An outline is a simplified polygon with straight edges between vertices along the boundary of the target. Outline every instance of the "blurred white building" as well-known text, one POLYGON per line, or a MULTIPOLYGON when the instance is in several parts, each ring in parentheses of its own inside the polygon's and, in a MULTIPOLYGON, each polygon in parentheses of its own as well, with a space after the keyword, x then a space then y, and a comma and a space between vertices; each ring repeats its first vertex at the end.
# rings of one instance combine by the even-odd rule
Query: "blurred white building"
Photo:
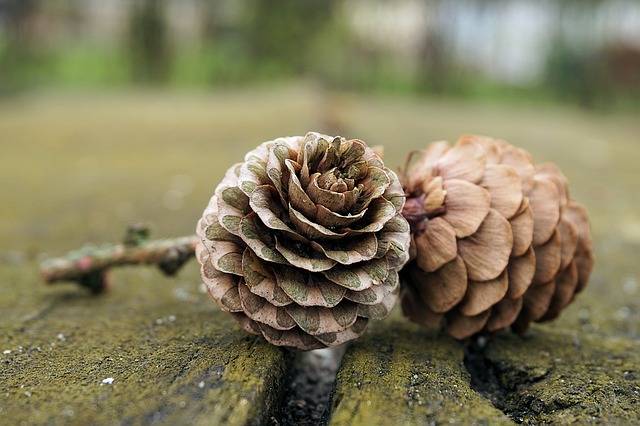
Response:
POLYGON ((439 37, 449 56, 457 63, 466 68, 479 71, 491 78, 516 84, 530 83, 541 77, 549 51, 559 36, 570 48, 595 50, 604 46, 623 45, 640 49, 640 2, 631 0, 610 0, 575 2, 569 3, 556 0, 513 0, 509 1, 471 0, 347 0, 345 11, 354 32, 360 37, 369 41, 409 62, 419 57, 421 50, 430 37, 439 37))

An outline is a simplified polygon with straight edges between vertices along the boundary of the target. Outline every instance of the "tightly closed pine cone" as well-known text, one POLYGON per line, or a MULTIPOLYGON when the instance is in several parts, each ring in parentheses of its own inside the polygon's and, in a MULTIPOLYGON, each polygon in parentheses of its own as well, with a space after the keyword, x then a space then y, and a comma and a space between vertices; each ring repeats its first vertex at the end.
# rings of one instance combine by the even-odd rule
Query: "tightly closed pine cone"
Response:
POLYGON ((593 263, 592 246, 587 216, 584 208, 569 198, 566 179, 555 165, 549 164, 534 166, 530 154, 503 141, 479 136, 464 136, 452 147, 446 142, 435 143, 419 153, 400 175, 407 198, 403 213, 412 227, 411 261, 403 270, 402 311, 413 321, 431 328, 445 326, 448 333, 456 338, 462 339, 481 331, 493 332, 513 325, 517 332, 524 332, 531 321, 542 321, 555 318, 560 312, 587 283, 593 263))
POLYGON ((272 344, 305 350, 341 344, 362 335, 370 319, 381 319, 387 315, 396 302, 399 291, 398 270, 408 261, 410 237, 408 222, 401 215, 405 197, 396 174, 385 167, 379 156, 362 141, 309 133, 304 137, 288 137, 266 142, 247 154, 243 162, 231 167, 217 188, 196 229, 201 240, 196 253, 201 266, 201 274, 210 294, 222 309, 231 313, 247 332, 261 335, 272 344))

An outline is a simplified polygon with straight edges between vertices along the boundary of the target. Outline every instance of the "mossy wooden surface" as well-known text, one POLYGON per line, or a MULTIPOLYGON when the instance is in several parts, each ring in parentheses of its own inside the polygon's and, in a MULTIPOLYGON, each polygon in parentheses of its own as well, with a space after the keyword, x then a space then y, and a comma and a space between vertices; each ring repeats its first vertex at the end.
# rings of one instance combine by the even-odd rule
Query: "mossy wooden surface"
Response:
POLYGON ((117 289, 102 297, 95 297, 75 288, 44 289, 37 276, 24 268, 36 269, 34 264, 28 264, 21 268, 3 267, 0 274, 12 287, 2 286, 2 318, 0 322, 0 417, 19 424, 133 424, 191 422, 195 424, 246 424, 266 418, 275 406, 285 372, 285 352, 238 331, 230 318, 214 310, 204 294, 193 294, 184 288, 182 294, 155 271, 146 270, 116 274, 117 289))
POLYGON ((506 332, 490 340, 475 356, 465 352, 465 345, 448 337, 418 330, 414 326, 395 320, 372 331, 348 349, 338 374, 333 402, 332 425, 452 424, 573 423, 633 424, 640 421, 640 342, 618 337, 605 338, 584 332, 553 330, 538 326, 524 338, 506 332))
POLYGON ((548 423, 574 423, 637 424, 640 420, 640 342, 614 337, 607 338, 576 332, 551 330, 538 328, 524 339, 505 334, 490 343, 486 352, 485 365, 496 389, 488 389, 498 406, 510 414, 513 419, 533 424, 548 423))
POLYGON ((470 377, 463 364, 464 352, 462 345, 447 337, 436 337, 398 319, 373 330, 351 346, 345 355, 337 379, 337 386, 333 398, 333 408, 332 425, 366 425, 458 423, 474 422, 497 424, 509 423, 508 417, 470 387, 470 377))
MULTIPOLYGON (((86 242, 119 241, 127 224, 146 220, 157 237, 189 235, 225 168, 263 140, 315 130, 331 132, 323 127, 324 97, 306 86, 197 95, 185 93, 85 94, 37 94, 0 101, 0 181, 4 190, 0 213, 0 422, 47 424, 150 424, 242 424, 266 420, 282 388, 289 362, 287 353, 241 333, 230 319, 218 312, 199 287, 199 275, 193 262, 171 280, 148 268, 120 270, 112 276, 112 290, 102 297, 92 297, 72 285, 44 287, 37 274, 37 262, 47 255, 59 255, 86 242)), ((590 422, 639 423, 639 413, 640 263, 640 198, 637 193, 640 122, 632 115, 602 115, 553 106, 502 105, 347 95, 337 97, 332 115, 341 117, 346 135, 385 145, 387 162, 392 168, 403 163, 405 153, 437 140, 471 132, 500 136, 531 151, 536 159, 554 160, 570 178, 572 195, 588 207, 593 223, 597 263, 590 285, 556 323, 535 327, 530 337, 501 336, 489 343, 481 355, 492 374, 475 384, 465 363, 465 347, 445 337, 435 337, 397 319, 374 326, 366 337, 347 350, 334 394, 333 424, 372 424, 395 420, 406 424, 505 422, 590 422)))

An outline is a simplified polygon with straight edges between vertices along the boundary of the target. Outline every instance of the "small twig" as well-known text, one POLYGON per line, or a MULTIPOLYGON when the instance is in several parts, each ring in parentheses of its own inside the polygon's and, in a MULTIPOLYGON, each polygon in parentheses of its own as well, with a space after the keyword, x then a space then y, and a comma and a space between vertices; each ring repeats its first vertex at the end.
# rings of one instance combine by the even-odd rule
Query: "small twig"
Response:
POLYGON ((97 246, 86 246, 80 249, 72 251, 63 257, 47 260, 42 263, 40 269, 43 279, 48 283, 65 282, 74 282, 96 294, 106 290, 108 283, 107 272, 114 267, 144 264, 157 265, 165 275, 174 275, 195 253, 195 247, 198 239, 195 235, 170 239, 148 240, 149 232, 148 228, 139 225, 128 228, 123 244, 116 244, 97 246))

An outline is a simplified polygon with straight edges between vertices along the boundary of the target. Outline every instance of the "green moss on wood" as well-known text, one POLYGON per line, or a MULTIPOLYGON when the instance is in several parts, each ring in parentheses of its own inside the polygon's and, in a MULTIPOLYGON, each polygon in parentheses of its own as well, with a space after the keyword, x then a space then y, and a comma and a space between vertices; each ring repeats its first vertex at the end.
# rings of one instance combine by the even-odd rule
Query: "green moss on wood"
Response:
POLYGON ((640 342, 615 338, 608 338, 582 333, 554 331, 546 327, 537 327, 526 340, 505 333, 489 345, 485 355, 489 367, 499 386, 498 404, 515 419, 533 424, 548 423, 568 423, 583 424, 595 422, 609 424, 632 424, 640 422, 640 342))
POLYGON ((445 337, 435 337, 403 321, 392 320, 376 328, 357 341, 347 350, 337 377, 337 386, 333 399, 332 425, 384 425, 389 424, 420 425, 432 422, 441 423, 488 423, 495 424, 510 423, 507 417, 486 399, 471 388, 469 376, 463 365, 464 350, 461 344, 445 337))
POLYGON ((0 418, 10 418, 16 424, 110 424, 114 423, 146 424, 152 422, 167 424, 185 423, 185 419, 194 424, 222 424, 241 425, 261 422, 273 411, 286 373, 286 356, 285 352, 239 330, 231 318, 216 309, 206 295, 195 291, 193 280, 198 279, 193 267, 183 276, 189 284, 168 280, 152 269, 118 271, 114 277, 117 283, 108 295, 94 298, 71 285, 54 288, 44 286, 29 269, 36 270, 36 264, 27 264, 20 268, 0 267, 0 308, 9 314, 0 319, 0 418), (113 378, 112 385, 101 383, 106 378, 113 378))
MULTIPOLYGON (((156 94, 73 96, 39 95, 0 102, 0 134, 5 142, 0 157, 0 181, 8 184, 0 214, 0 419, 10 418, 13 423, 114 423, 121 419, 134 423, 191 421, 209 424, 229 418, 238 423, 271 405, 284 363, 281 352, 239 332, 228 318, 216 312, 205 295, 196 291, 199 280, 196 266, 190 265, 176 278, 168 280, 154 269, 114 271, 112 291, 102 298, 92 298, 72 285, 49 289, 41 285, 36 263, 23 260, 45 252, 55 256, 88 242, 114 241, 126 224, 143 219, 153 224, 154 236, 191 234, 211 191, 228 166, 268 135, 299 134, 318 126, 318 93, 303 87, 257 91, 253 88, 203 97, 179 94, 156 94), (194 190, 182 193, 181 203, 165 205, 166 195, 177 191, 175 177, 190 176, 194 190), (107 377, 114 377, 113 385, 99 385, 107 377)), ((590 208, 598 261, 591 284, 556 324, 535 329, 544 334, 560 327, 571 332, 557 336, 542 334, 524 342, 515 337, 502 338, 486 352, 489 360, 503 366, 500 380, 516 388, 510 395, 522 394, 523 404, 541 408, 538 413, 525 413, 529 418, 559 422, 577 418, 582 411, 628 420, 638 411, 632 406, 638 374, 637 346, 611 336, 638 340, 640 319, 637 214, 640 197, 629 196, 636 189, 639 127, 636 115, 602 115, 553 107, 485 105, 349 96, 349 107, 341 112, 353 137, 367 137, 370 144, 387 143, 387 164, 402 164, 405 153, 438 139, 476 130, 505 138, 535 153, 537 160, 555 160, 571 180, 574 196, 590 208), (576 332, 582 347, 572 346, 576 332), (540 133, 540 122, 553 131, 540 133), (567 389, 587 395, 566 394, 562 387, 567 389), (597 149, 583 149, 586 140, 597 149), (546 408, 561 401, 552 413, 546 408)), ((352 418, 372 424, 395 418, 420 424, 452 418, 466 424, 474 413, 499 420, 504 418, 469 388, 460 345, 404 325, 388 324, 354 345, 346 356, 335 398, 335 424, 346 423, 352 418), (425 382, 412 382, 414 367, 425 382)))

